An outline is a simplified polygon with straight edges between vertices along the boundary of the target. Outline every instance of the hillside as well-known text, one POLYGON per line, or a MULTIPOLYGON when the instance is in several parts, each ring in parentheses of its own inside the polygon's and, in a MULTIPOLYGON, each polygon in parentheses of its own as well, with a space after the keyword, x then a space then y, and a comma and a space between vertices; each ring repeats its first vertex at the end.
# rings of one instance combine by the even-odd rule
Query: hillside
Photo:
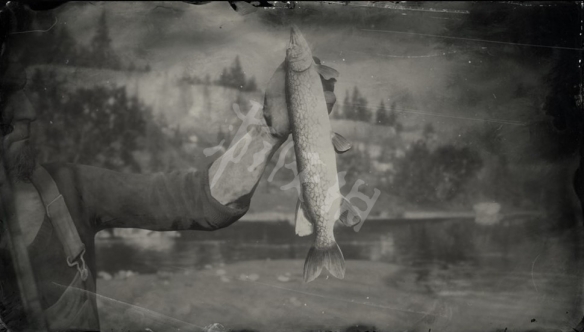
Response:
MULTIPOLYGON (((148 107, 142 109, 145 115, 150 109, 154 117, 148 119, 150 127, 138 143, 138 148, 132 152, 139 165, 139 170, 143 172, 190 168, 203 169, 220 154, 205 156, 204 149, 219 146, 226 148, 233 139, 242 123, 241 115, 250 110, 250 101, 263 103, 263 91, 244 92, 228 87, 190 82, 162 72, 130 72, 60 66, 38 67, 56 71, 56 79, 64 82, 66 90, 90 89, 97 86, 125 88, 127 95, 135 96, 148 107)), ((476 197, 489 188, 488 196, 498 197, 503 188, 487 178, 497 176, 498 163, 485 164, 483 169, 468 187, 452 187, 437 175, 422 168, 435 164, 438 159, 443 163, 442 167, 454 166, 452 155, 445 155, 440 159, 430 158, 431 150, 416 155, 407 168, 408 172, 417 171, 411 183, 402 184, 397 187, 393 185, 395 179, 404 179, 404 174, 397 175, 397 159, 412 155, 407 148, 411 143, 423 138, 424 123, 406 124, 399 134, 394 128, 359 121, 333 118, 331 122, 333 130, 347 138, 355 146, 351 151, 337 157, 338 172, 348 171, 347 185, 340 190, 348 192, 356 181, 364 181, 369 197, 375 189, 382 193, 371 214, 381 216, 398 215, 404 211, 421 210, 470 209, 476 197), (435 192, 440 184, 447 190, 460 192, 461 200, 452 203, 438 200, 432 203, 418 201, 405 193, 411 188, 427 193, 435 192), (422 181, 414 181, 428 176, 435 176, 422 181)), ((250 216, 272 219, 287 219, 293 214, 296 198, 294 190, 283 190, 282 187, 294 179, 293 171, 283 168, 273 181, 267 181, 279 156, 277 152, 259 185, 250 210, 250 216)), ((474 149, 480 148, 481 140, 488 141, 490 136, 481 137, 469 133, 460 139, 463 144, 476 142, 474 149)), ((436 146, 448 143, 439 133, 431 143, 436 146)), ((92 107, 98 110, 110 103, 106 97, 100 105, 92 107)), ((126 108, 124 104, 119 104, 116 113, 126 108)), ((460 170, 452 169, 451 175, 461 174, 460 170)), ((290 154, 286 159, 286 164, 294 160, 290 154)), ((520 192, 516 190, 508 195, 520 196, 520 192)), ((523 201, 515 201, 512 205, 522 205, 523 201)), ((460 155, 460 150, 447 150, 460 155)), ((57 99, 61 98, 60 93, 54 93, 57 99)))
POLYGON ((238 94, 242 95, 242 100, 252 100, 263 103, 263 93, 259 91, 250 93, 213 85, 192 85, 184 83, 179 83, 179 78, 160 72, 132 72, 62 66, 50 66, 35 66, 29 69, 32 73, 36 68, 43 70, 54 70, 57 74, 57 78, 65 81, 66 86, 72 89, 89 88, 98 85, 109 87, 126 87, 128 94, 136 96, 147 105, 151 106, 154 112, 158 114, 163 114, 168 123, 172 125, 184 125, 188 128, 188 122, 184 123, 185 118, 199 116, 206 110, 210 115, 209 121, 218 122, 229 116, 233 118, 232 103, 238 99, 238 94))

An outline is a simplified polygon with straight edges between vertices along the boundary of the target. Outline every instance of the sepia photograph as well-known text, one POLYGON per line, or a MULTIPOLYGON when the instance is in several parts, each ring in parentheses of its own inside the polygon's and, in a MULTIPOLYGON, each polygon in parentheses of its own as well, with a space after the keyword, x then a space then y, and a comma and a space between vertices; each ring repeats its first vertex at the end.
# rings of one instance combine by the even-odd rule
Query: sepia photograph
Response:
POLYGON ((584 332, 584 6, 582 1, 64 1, 24 0, 0 3, 0 332, 120 331, 167 332, 383 332, 584 332))

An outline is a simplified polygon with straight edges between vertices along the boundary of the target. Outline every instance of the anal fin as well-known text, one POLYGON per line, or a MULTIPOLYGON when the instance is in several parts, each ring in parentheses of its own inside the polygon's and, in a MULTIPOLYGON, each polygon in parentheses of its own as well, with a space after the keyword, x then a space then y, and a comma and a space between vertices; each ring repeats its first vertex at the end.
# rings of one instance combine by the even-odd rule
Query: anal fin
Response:
POLYGON ((314 229, 312 222, 308 218, 306 213, 300 200, 298 200, 296 209, 295 220, 295 231, 298 236, 307 236, 313 233, 314 229))

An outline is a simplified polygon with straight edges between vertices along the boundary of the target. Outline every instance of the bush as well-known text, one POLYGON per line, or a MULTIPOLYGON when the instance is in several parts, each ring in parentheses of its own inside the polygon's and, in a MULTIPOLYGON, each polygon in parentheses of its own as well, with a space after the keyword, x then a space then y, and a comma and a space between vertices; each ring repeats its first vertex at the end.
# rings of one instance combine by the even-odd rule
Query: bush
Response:
POLYGON ((460 148, 450 145, 439 146, 435 151, 430 151, 424 141, 418 141, 410 147, 404 158, 398 162, 395 180, 393 187, 397 188, 399 196, 418 203, 431 203, 448 202, 462 192, 465 185, 482 167, 482 160, 477 152, 467 147, 460 148))

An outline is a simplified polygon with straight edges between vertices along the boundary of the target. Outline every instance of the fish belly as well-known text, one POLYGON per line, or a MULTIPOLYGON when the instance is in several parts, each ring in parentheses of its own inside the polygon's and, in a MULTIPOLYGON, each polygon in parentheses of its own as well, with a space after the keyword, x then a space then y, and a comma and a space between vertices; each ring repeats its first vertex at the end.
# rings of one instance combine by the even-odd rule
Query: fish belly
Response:
POLYGON ((336 157, 330 136, 331 127, 323 91, 319 76, 315 69, 312 67, 302 72, 296 72, 292 71, 288 73, 289 107, 293 139, 294 139, 298 170, 300 177, 303 201, 306 211, 315 226, 316 236, 315 247, 325 247, 334 243, 333 228, 336 219, 334 215, 336 202, 340 194, 337 178, 336 157))

